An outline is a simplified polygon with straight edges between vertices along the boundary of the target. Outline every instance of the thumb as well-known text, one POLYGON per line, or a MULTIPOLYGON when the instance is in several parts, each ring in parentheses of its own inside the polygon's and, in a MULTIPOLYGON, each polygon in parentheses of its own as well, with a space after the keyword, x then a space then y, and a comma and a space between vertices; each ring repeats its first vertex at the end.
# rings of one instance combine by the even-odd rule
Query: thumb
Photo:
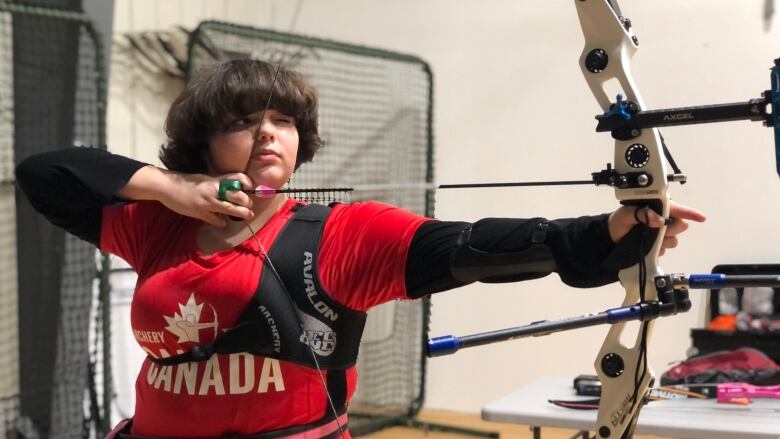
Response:
POLYGON ((666 220, 652 209, 648 206, 636 208, 634 212, 634 218, 637 224, 641 224, 653 228, 659 228, 666 225, 666 220))

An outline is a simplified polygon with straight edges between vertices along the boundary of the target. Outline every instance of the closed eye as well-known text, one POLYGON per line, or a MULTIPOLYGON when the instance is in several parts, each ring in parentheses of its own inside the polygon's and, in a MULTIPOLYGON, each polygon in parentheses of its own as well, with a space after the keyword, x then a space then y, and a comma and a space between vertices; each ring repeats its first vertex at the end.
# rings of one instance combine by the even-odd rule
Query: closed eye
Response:
POLYGON ((277 117, 273 119, 274 123, 287 125, 288 124, 294 124, 294 119, 290 117, 277 117))
POLYGON ((239 119, 234 122, 233 123, 234 126, 247 126, 252 125, 256 123, 257 122, 250 117, 244 117, 239 119))
POLYGON ((254 127, 258 123, 257 119, 250 116, 247 116, 235 119, 226 123, 223 130, 227 132, 234 132, 254 127))

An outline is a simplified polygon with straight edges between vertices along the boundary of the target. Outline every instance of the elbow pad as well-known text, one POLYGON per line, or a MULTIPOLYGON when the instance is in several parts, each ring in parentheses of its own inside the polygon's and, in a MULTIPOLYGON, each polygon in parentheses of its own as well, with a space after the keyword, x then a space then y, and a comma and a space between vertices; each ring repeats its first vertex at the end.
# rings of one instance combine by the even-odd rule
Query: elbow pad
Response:
POLYGON ((450 267, 453 278, 461 282, 468 283, 479 281, 488 283, 511 282, 543 277, 556 270, 556 264, 551 248, 545 244, 549 223, 545 218, 521 219, 490 218, 479 221, 459 234, 457 243, 450 256, 450 267))

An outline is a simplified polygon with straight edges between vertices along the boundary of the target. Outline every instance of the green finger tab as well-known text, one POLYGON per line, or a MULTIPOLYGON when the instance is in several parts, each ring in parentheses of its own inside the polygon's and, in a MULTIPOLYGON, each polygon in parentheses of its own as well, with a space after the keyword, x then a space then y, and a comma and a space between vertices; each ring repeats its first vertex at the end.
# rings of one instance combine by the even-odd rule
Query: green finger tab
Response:
POLYGON ((220 182, 218 192, 218 199, 222 201, 227 201, 227 191, 241 191, 242 187, 239 180, 223 179, 220 182))

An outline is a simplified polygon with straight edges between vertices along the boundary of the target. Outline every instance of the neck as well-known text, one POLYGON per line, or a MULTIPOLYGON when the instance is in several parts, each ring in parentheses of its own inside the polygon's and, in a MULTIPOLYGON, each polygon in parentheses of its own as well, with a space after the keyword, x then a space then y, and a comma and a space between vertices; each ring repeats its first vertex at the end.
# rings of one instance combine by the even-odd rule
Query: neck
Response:
POLYGON ((254 198, 252 209, 255 215, 250 223, 255 231, 260 227, 262 227, 274 214, 280 210, 285 203, 287 199, 286 195, 279 194, 271 198, 266 199, 258 198, 254 198))
MULTIPOLYGON (((204 223, 200 226, 197 237, 197 246, 204 255, 209 255, 217 251, 237 246, 242 242, 250 237, 251 233, 244 220, 236 221, 228 220, 225 227, 220 228, 204 223)), ((285 196, 280 194, 270 199, 255 199, 253 205, 252 209, 255 214, 254 218, 249 222, 252 232, 257 233, 268 221, 274 214, 278 212, 287 200, 285 196)))
POLYGON ((252 209, 255 214, 255 218, 264 214, 270 211, 273 213, 277 212, 284 204, 288 198, 283 194, 278 194, 270 198, 265 198, 253 197, 253 204, 252 209))

